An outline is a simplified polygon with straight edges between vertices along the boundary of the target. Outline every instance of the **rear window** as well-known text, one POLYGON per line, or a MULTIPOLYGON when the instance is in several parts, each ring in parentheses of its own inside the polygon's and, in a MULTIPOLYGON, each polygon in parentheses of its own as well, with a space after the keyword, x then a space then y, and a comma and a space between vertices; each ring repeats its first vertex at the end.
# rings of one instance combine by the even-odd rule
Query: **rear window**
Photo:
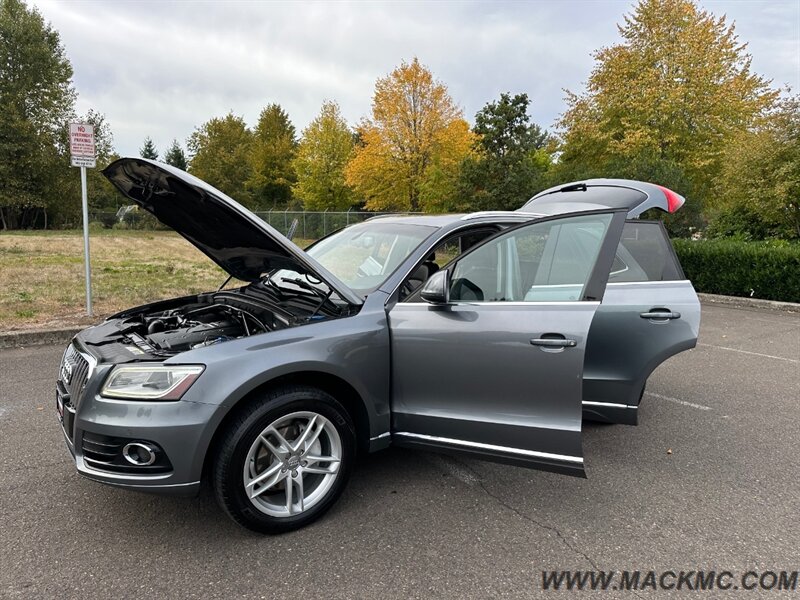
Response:
POLYGON ((635 220, 625 222, 622 235, 612 267, 608 283, 623 282, 662 281, 681 280, 685 278, 667 236, 662 224, 657 221, 641 221, 635 220))
POLYGON ((552 213, 546 208, 551 205, 555 208, 566 203, 577 205, 586 204, 586 210, 599 206, 617 209, 632 209, 646 200, 647 196, 642 192, 629 188, 614 186, 586 186, 585 188, 571 189, 564 191, 554 192, 541 197, 532 199, 521 210, 531 210, 546 213, 552 213))

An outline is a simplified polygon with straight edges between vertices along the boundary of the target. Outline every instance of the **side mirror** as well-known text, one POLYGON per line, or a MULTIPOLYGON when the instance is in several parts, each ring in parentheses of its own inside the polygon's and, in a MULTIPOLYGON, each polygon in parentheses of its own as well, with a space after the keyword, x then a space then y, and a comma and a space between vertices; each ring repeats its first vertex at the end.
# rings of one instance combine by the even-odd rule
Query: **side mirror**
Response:
POLYGON ((449 301, 449 274, 447 270, 441 270, 433 274, 424 285, 420 293, 422 299, 432 304, 447 304, 449 301))

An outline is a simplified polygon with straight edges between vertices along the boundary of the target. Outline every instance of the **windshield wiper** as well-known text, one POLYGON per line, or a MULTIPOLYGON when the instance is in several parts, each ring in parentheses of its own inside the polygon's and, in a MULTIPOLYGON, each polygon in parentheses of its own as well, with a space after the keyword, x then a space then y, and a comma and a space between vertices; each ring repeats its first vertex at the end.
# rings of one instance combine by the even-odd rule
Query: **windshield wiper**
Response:
POLYGON ((262 277, 261 283, 275 291, 278 295, 281 299, 284 295, 284 290, 279 286, 272 280, 272 275, 268 274, 266 277, 262 277))
MULTIPOLYGON (((333 293, 331 288, 328 292, 324 292, 308 282, 299 278, 282 277, 281 280, 296 285, 301 288, 312 292, 321 299, 320 303, 317 305, 308 318, 310 320, 314 318, 329 300, 333 293)), ((336 312, 341 314, 341 311, 337 307, 336 312)))
POLYGON ((301 288, 311 292, 320 297, 327 299, 328 295, 311 284, 299 278, 281 277, 281 281, 287 282, 296 285, 301 288))

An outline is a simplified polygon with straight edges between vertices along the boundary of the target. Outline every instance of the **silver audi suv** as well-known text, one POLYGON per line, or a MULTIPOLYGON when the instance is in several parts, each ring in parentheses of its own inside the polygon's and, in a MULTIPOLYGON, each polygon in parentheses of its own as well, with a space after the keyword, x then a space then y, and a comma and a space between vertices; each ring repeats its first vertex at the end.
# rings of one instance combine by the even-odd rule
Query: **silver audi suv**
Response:
POLYGON ((685 201, 674 192, 652 184, 622 180, 589 180, 545 190, 516 212, 380 217, 336 231, 304 251, 229 197, 187 173, 154 161, 130 157, 113 162, 103 173, 125 196, 187 239, 231 276, 215 291, 157 302, 123 311, 77 334, 64 353, 57 381, 57 409, 67 444, 80 474, 96 481, 138 491, 191 495, 209 481, 222 508, 239 524, 262 533, 295 530, 321 516, 342 493, 358 454, 398 445, 450 452, 584 477, 581 435, 583 418, 634 425, 648 375, 667 358, 696 344, 701 311, 693 286, 685 278, 661 223, 637 218, 649 208, 675 212, 685 201))

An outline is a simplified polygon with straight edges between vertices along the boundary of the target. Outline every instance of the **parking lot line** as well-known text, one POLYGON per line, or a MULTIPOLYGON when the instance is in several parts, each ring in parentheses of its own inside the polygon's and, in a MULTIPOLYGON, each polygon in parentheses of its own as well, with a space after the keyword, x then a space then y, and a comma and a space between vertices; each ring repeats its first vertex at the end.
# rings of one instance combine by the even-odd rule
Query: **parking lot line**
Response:
POLYGON ((704 405, 698 404, 672 397, 659 394, 652 392, 645 392, 646 395, 659 399, 668 401, 693 408, 700 410, 707 411, 712 410, 712 408, 704 405))
POLYGON ((707 347, 741 353, 744 354, 785 361, 798 364, 800 360, 766 354, 749 351, 733 348, 714 345, 713 344, 697 343, 697 347, 707 347))

